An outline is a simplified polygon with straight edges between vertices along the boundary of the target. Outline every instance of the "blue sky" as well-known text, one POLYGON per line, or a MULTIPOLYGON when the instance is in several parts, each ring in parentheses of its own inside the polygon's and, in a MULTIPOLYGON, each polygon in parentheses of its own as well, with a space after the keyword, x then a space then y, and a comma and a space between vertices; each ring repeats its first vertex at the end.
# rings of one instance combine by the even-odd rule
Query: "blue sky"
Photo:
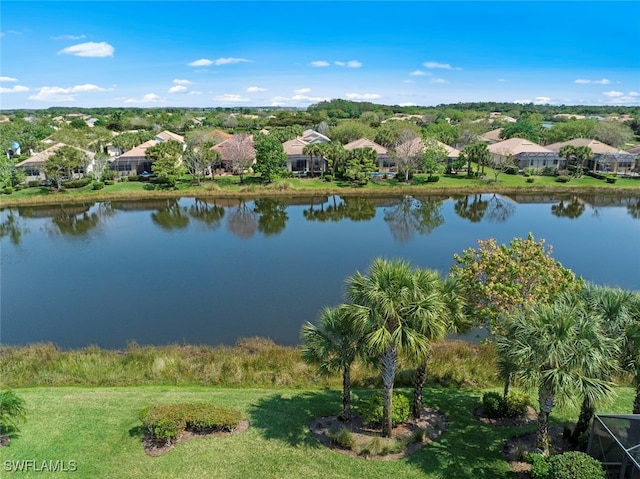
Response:
POLYGON ((421 105, 477 101, 533 102, 543 104, 640 105, 640 1, 534 1, 405 1, 314 2, 310 1, 252 2, 181 1, 109 1, 40 2, 2 0, 0 7, 0 108, 47 108, 51 106, 165 107, 306 106, 325 99, 340 98, 386 104, 421 105))

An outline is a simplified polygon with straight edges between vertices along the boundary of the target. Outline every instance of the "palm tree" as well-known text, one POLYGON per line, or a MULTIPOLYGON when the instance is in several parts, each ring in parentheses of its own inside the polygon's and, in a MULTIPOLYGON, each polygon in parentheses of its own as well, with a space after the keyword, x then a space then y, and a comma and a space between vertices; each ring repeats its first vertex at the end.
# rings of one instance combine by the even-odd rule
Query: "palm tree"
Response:
POLYGON ((363 315, 351 314, 356 311, 349 305, 341 305, 335 308, 324 308, 320 314, 318 327, 308 321, 303 327, 301 334, 303 344, 302 353, 304 361, 318 366, 321 372, 327 374, 341 371, 343 375, 343 411, 340 419, 346 422, 351 421, 351 385, 350 374, 351 366, 358 355, 361 348, 364 331, 364 323, 359 320, 363 315))
POLYGON ((539 410, 535 445, 545 454, 549 454, 549 416, 556 402, 569 400, 581 393, 592 403, 612 392, 611 384, 599 376, 596 372, 605 370, 607 361, 611 359, 611 352, 617 349, 616 341, 608 336, 604 330, 602 319, 594 320, 594 313, 573 295, 566 294, 552 304, 538 304, 527 310, 518 311, 508 317, 506 324, 506 334, 498 339, 497 346, 501 354, 515 365, 515 373, 524 386, 538 390, 539 410))
POLYGON ((640 414, 640 294, 635 293, 629 307, 630 318, 630 322, 625 329, 623 357, 624 365, 625 369, 632 371, 635 388, 635 397, 633 407, 633 414, 640 414))
MULTIPOLYGON (((465 303, 458 291, 458 282, 451 277, 443 281, 433 271, 421 270, 432 277, 425 281, 425 285, 432 281, 432 288, 437 289, 443 300, 440 306, 441 308, 435 321, 422 321, 422 334, 428 338, 430 343, 444 339, 447 332, 460 332, 466 330, 469 326, 465 312, 465 303)), ((421 417, 423 388, 426 376, 426 369, 429 356, 428 354, 419 363, 416 369, 412 407, 412 416, 417 419, 421 417)))
MULTIPOLYGON (((624 329, 629 323, 631 317, 629 307, 633 299, 633 293, 621 289, 602 287, 589 284, 581 291, 580 296, 589 310, 598 313, 598 317, 603 320, 603 328, 608 336, 617 341, 624 336, 624 329)), ((571 436, 572 443, 577 444, 580 435, 587 431, 590 423, 595 413, 595 406, 589 395, 584 395, 578 420, 571 436)), ((618 369, 620 356, 613 356, 603 364, 605 369, 593 372, 603 379, 611 380, 618 369)), ((611 354, 616 351, 611 350, 611 354)))
POLYGON ((380 357, 382 370, 383 392, 383 412, 382 435, 391 438, 392 422, 392 396, 398 356, 403 355, 419 359, 427 357, 430 344, 429 338, 425 333, 430 328, 429 324, 437 325, 443 300, 438 289, 434 287, 436 273, 420 270, 413 270, 409 262, 402 260, 393 261, 377 258, 371 264, 366 275, 357 272, 347 279, 346 295, 353 305, 360 306, 358 310, 361 316, 367 323, 367 332, 363 342, 372 355, 380 357))

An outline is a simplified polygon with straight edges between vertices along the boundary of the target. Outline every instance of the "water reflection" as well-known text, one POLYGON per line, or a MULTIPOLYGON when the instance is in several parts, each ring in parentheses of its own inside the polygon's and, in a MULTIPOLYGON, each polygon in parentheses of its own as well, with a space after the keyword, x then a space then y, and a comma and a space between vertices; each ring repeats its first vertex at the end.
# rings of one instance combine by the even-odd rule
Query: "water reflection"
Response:
POLYGON ((494 193, 488 201, 487 207, 485 211, 485 218, 491 222, 504 222, 515 213, 516 207, 514 202, 494 193))
POLYGON ((562 217, 571 219, 575 219, 579 217, 584 213, 586 206, 584 202, 580 198, 573 194, 570 198, 561 198, 559 202, 551 206, 551 210, 552 214, 558 217, 562 217))
POLYGON ((176 201, 166 208, 153 212, 151 216, 153 223, 167 231, 182 229, 186 229, 189 224, 189 213, 187 208, 181 205, 176 201))
POLYGON ((20 244, 23 234, 28 233, 28 229, 24 224, 19 215, 18 216, 14 210, 10 210, 5 218, 0 223, 0 238, 8 237, 12 244, 16 246, 20 244))
POLYGON ((258 228, 258 215, 252 207, 248 204, 246 200, 241 199, 239 205, 230 211, 227 218, 227 230, 237 236, 244 239, 250 238, 255 235, 258 228))
POLYGON ((441 211, 442 205, 442 200, 420 200, 411 196, 403 196, 402 198, 393 201, 393 204, 384 209, 384 220, 388 224, 394 239, 399 242, 406 242, 412 239, 416 232, 422 235, 429 234, 436 228, 444 223, 444 218, 441 211))
POLYGON ((188 212, 189 216, 203 225, 212 230, 219 228, 225 215, 225 211, 224 207, 217 205, 215 201, 209 202, 206 200, 195 198, 193 204, 189 207, 188 212))
POLYGON ((283 201, 274 199, 263 198, 261 199, 256 199, 254 203, 254 212, 259 215, 258 224, 258 230, 266 236, 277 235, 281 233, 285 229, 286 223, 289 218, 287 211, 287 206, 283 201))
POLYGON ((457 197, 454 209, 457 215, 464 219, 466 219, 473 223, 480 222, 483 218, 489 203, 485 198, 483 194, 475 194, 473 195, 466 195, 457 197))

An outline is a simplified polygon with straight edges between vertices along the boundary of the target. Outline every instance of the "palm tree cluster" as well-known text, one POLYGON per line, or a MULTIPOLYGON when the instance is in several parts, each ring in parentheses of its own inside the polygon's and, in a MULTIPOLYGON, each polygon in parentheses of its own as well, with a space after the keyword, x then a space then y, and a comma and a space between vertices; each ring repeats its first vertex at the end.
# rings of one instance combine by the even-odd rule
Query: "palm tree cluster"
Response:
MULTIPOLYGON (((637 390, 633 413, 640 413, 640 294, 615 288, 585 284, 581 289, 569 289, 547 301, 534 302, 503 316, 503 333, 494 337, 500 362, 507 365, 516 385, 537 392, 539 408, 536 445, 546 455, 549 451, 549 416, 555 406, 581 401, 580 415, 571 436, 574 443, 587 431, 596 409, 613 396, 615 380, 629 374, 637 390)), ((447 333, 467 329, 473 316, 459 278, 454 276, 444 279, 435 271, 412 267, 407 261, 379 259, 373 261, 365 274, 357 272, 346 279, 346 303, 322 311, 317 325, 306 323, 302 330, 304 358, 324 372, 341 372, 343 376, 343 421, 351 421, 350 369, 358 358, 379 363, 383 387, 383 412, 382 435, 390 438, 393 387, 398 361, 402 358, 412 361, 416 369, 412 415, 419 419, 422 408, 422 392, 432 343, 443 339, 447 333)))
POLYGON ((322 371, 341 371, 343 375, 343 406, 342 419, 348 422, 351 418, 349 373, 351 366, 358 357, 380 363, 383 386, 383 413, 382 436, 391 437, 392 423, 391 418, 393 387, 398 361, 401 357, 409 358, 419 364, 412 410, 414 417, 420 417, 423 386, 427 362, 432 342, 443 339, 446 333, 454 330, 463 324, 464 317, 461 297, 457 295, 453 280, 442 280, 437 272, 426 269, 412 268, 409 262, 402 260, 387 260, 379 258, 373 261, 366 274, 357 272, 346 280, 346 297, 349 302, 332 309, 324 309, 320 317, 318 326, 308 323, 302 328, 303 352, 305 359, 318 365, 322 371))

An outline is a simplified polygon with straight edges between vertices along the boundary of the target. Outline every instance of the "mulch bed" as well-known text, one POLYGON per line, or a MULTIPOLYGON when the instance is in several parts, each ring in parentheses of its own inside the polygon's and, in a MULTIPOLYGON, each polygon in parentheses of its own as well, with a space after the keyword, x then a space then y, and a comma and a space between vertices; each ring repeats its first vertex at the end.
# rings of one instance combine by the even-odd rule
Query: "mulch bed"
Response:
POLYGON ((354 457, 384 460, 395 460, 406 457, 421 449, 439 436, 446 427, 447 422, 445 416, 437 410, 424 407, 420 419, 410 419, 395 426, 392 431, 392 439, 401 440, 411 437, 415 431, 426 430, 424 441, 409 443, 401 452, 382 455, 370 456, 359 455, 356 451, 343 448, 339 445, 333 443, 330 436, 339 432, 345 428, 350 431, 359 447, 369 443, 373 438, 381 436, 381 429, 367 424, 363 424, 361 416, 354 416, 351 422, 345 423, 336 416, 327 416, 314 419, 309 426, 311 431, 321 444, 339 453, 354 457))
POLYGON ((184 431, 183 433, 176 442, 169 444, 159 444, 147 433, 143 439, 144 450, 147 455, 154 457, 160 456, 173 449, 176 445, 184 443, 193 439, 209 437, 224 437, 241 433, 247 430, 249 426, 249 422, 247 419, 243 419, 233 431, 216 431, 204 432, 184 431))

